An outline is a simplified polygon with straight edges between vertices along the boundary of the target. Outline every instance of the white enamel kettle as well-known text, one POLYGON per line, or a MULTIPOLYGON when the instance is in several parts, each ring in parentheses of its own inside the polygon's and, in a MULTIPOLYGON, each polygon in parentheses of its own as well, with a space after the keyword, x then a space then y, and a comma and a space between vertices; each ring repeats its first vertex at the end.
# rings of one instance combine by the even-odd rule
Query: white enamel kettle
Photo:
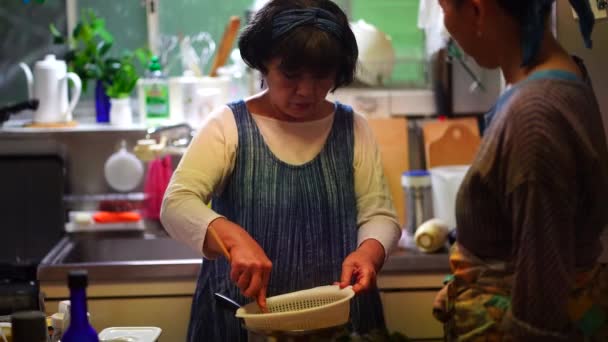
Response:
POLYGON ((359 49, 358 64, 355 77, 360 81, 371 86, 379 86, 388 83, 391 77, 396 60, 396 56, 391 37, 381 31, 375 26, 363 20, 359 20, 350 24, 359 49))
POLYGON ((80 97, 82 85, 81 80, 77 74, 71 72, 67 72, 67 66, 65 61, 56 59, 55 55, 50 54, 45 56, 44 60, 36 62, 33 76, 29 67, 23 63, 19 64, 26 76, 28 85, 28 94, 31 99, 39 99, 39 104, 38 109, 34 112, 33 121, 37 123, 52 123, 67 122, 72 120, 72 112, 80 97), (72 96, 72 100, 68 103, 68 79, 72 80, 74 87, 72 96))

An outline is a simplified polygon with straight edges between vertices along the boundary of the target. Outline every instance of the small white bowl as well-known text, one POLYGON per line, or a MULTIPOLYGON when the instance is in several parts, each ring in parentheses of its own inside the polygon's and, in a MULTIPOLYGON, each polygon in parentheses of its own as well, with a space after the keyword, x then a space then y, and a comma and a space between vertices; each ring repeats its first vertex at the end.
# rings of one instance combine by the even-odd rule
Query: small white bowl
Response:
POLYGON ((161 333, 162 329, 158 327, 110 327, 105 329, 98 335, 101 342, 156 342, 161 333))

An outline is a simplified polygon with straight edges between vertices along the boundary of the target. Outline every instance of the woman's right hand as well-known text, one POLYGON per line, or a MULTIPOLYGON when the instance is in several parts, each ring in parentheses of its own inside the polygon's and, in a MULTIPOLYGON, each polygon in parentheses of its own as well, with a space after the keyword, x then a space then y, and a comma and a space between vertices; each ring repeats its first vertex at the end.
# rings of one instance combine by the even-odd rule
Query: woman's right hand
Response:
MULTIPOLYGON (((218 218, 211 223, 208 229, 213 229, 216 234, 225 246, 228 252, 231 269, 230 275, 231 279, 239 288, 244 296, 251 298, 255 298, 258 304, 265 313, 266 311, 266 292, 272 266, 271 262, 259 244, 240 226, 224 218, 218 218)), ((221 246, 214 240, 208 232, 205 240, 205 244, 204 248, 207 253, 222 254, 221 246)))

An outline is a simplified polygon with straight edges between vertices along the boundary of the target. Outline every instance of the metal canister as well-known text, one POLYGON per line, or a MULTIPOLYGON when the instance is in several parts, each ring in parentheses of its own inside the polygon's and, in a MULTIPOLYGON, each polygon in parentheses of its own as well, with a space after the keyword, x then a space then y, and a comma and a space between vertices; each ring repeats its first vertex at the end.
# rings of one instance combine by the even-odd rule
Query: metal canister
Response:
POLYGON ((425 170, 413 170, 402 173, 401 181, 405 198, 406 223, 404 228, 408 235, 413 236, 420 225, 433 217, 432 186, 430 173, 425 170))

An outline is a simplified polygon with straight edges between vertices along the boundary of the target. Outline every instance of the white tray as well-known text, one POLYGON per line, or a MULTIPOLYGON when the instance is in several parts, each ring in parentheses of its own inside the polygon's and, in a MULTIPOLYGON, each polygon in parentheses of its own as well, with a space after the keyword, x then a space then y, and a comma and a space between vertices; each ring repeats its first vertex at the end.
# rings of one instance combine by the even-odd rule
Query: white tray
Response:
POLYGON ((76 224, 72 222, 65 223, 65 231, 69 233, 84 232, 112 231, 131 231, 133 230, 142 231, 146 228, 143 220, 136 222, 112 223, 106 223, 102 224, 98 223, 83 225, 76 224))
POLYGON ((134 230, 141 231, 145 229, 145 225, 143 219, 136 222, 101 223, 95 222, 92 217, 95 212, 79 211, 73 211, 69 213, 70 221, 65 224, 65 231, 69 233, 84 232, 113 231, 132 231, 134 230), (75 219, 77 215, 90 215, 90 219, 86 222, 76 222, 75 219))
POLYGON ((156 342, 163 329, 156 327, 111 327, 103 330, 98 336, 101 342, 121 341, 122 342, 156 342))

